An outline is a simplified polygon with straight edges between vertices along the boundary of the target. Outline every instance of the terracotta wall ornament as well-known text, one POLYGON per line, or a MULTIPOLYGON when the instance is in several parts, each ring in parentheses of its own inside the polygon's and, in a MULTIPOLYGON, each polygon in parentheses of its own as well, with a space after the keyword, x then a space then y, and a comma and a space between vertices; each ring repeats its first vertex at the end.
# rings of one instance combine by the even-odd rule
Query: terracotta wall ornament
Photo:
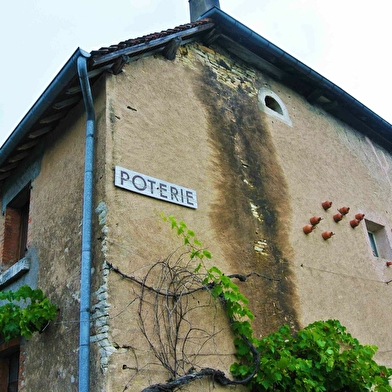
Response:
POLYGON ((311 217, 309 221, 310 221, 311 225, 314 226, 321 222, 321 221, 323 218, 318 216, 315 216, 311 217))
POLYGON ((333 215, 333 220, 337 223, 343 219, 344 215, 340 213, 336 213, 338 214, 333 215))
POLYGON ((322 206, 324 210, 329 210, 327 209, 331 208, 332 204, 332 201, 324 201, 323 203, 322 201, 322 206))
POLYGON ((346 215, 349 212, 350 208, 350 207, 345 206, 338 209, 338 210, 342 215, 346 215))
POLYGON ((361 222, 357 219, 354 219, 350 221, 350 226, 353 228, 357 227, 360 223, 361 222))
POLYGON ((313 230, 314 226, 309 224, 307 226, 306 224, 303 228, 303 231, 306 235, 311 233, 313 230))
POLYGON ((355 219, 359 220, 357 221, 362 221, 364 218, 365 214, 361 213, 357 213, 355 216, 355 219))
MULTIPOLYGON (((303 232, 307 235, 311 233, 315 228, 324 218, 316 215, 309 219, 310 224, 303 226, 303 232)), ((334 214, 332 218, 336 224, 341 221, 350 211, 350 207, 346 206, 340 207, 342 208, 337 209, 338 213, 334 214)), ((355 214, 355 219, 350 220, 350 226, 353 228, 357 227, 364 218, 366 214, 362 213, 355 214)), ((330 239, 335 233, 331 231, 324 231, 321 235, 324 240, 330 239)), ((321 203, 322 206, 325 211, 332 207, 332 201, 327 200, 321 203)))
POLYGON ((323 239, 326 240, 330 239, 335 233, 331 231, 326 231, 321 234, 323 239))

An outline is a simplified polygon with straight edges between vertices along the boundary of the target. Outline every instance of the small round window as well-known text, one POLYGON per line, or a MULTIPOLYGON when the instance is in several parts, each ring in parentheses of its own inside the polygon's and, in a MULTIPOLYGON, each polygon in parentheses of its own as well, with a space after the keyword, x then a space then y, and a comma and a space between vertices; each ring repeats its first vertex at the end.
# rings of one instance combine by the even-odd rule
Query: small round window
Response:
POLYGON ((258 93, 259 109, 265 113, 276 118, 285 123, 292 126, 292 122, 291 121, 287 110, 283 102, 274 92, 269 89, 265 88, 261 88, 258 93))

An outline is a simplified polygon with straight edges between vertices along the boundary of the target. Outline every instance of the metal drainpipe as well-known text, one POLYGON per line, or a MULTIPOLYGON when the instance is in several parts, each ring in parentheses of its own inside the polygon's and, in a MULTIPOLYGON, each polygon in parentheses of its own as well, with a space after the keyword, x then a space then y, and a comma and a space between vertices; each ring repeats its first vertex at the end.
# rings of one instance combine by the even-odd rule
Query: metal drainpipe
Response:
POLYGON ((82 228, 82 252, 80 286, 80 323, 79 346, 79 392, 88 392, 90 389, 90 310, 91 288, 92 241, 92 224, 93 202, 93 179, 94 159, 95 113, 92 94, 88 76, 87 65, 87 58, 81 55, 77 60, 77 68, 84 101, 86 113, 86 131, 84 184, 82 228))

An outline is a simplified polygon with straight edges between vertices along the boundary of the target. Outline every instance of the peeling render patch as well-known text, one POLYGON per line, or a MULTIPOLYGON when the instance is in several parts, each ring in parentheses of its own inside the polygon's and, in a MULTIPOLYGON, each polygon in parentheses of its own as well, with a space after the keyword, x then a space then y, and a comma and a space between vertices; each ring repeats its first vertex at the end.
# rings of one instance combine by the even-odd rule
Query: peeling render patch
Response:
POLYGON ((243 182, 248 186, 250 187, 248 188, 254 188, 252 184, 246 179, 244 179, 243 182))
POLYGON ((108 301, 108 278, 110 270, 106 261, 107 249, 107 240, 108 228, 106 224, 106 219, 108 211, 106 203, 102 201, 98 205, 95 211, 98 215, 99 223, 101 227, 101 231, 102 235, 101 240, 101 250, 105 258, 102 268, 102 285, 92 295, 99 301, 92 306, 91 317, 91 326, 95 334, 92 334, 90 338, 90 343, 99 345, 99 355, 101 368, 104 373, 107 371, 109 359, 112 353, 116 351, 109 339, 109 312, 110 304, 108 301))
POLYGON ((259 210, 258 206, 257 206, 251 202, 250 203, 252 215, 259 221, 262 222, 263 220, 261 215, 258 210, 259 210))
MULTIPOLYGON (((263 239, 256 240, 254 243, 254 251, 264 256, 268 256, 269 255, 268 248, 268 244, 267 240, 263 238, 263 239)), ((250 203, 251 211, 252 215, 256 218, 259 223, 262 224, 263 222, 263 217, 262 215, 259 211, 259 207, 253 203, 251 201, 250 203)))
POLYGON ((102 245, 101 250, 104 255, 106 260, 107 252, 107 240, 106 240, 108 232, 108 228, 106 224, 106 219, 108 210, 105 202, 101 201, 98 205, 95 211, 99 214, 98 215, 99 223, 101 227, 101 231, 103 235, 102 240, 102 245))
POLYGON ((98 212, 99 223, 101 226, 106 224, 106 218, 108 210, 105 202, 101 201, 98 205, 96 209, 97 214, 98 212))
MULTIPOLYGON (((74 291, 72 295, 72 298, 76 300, 76 301, 80 303, 80 291, 78 290, 76 291, 74 291)), ((69 284, 67 284, 66 287, 69 288, 72 286, 69 284)))
POLYGON ((263 255, 268 256, 268 254, 269 254, 267 250, 268 248, 268 244, 266 240, 264 239, 260 239, 262 240, 255 241, 254 248, 255 251, 263 255))

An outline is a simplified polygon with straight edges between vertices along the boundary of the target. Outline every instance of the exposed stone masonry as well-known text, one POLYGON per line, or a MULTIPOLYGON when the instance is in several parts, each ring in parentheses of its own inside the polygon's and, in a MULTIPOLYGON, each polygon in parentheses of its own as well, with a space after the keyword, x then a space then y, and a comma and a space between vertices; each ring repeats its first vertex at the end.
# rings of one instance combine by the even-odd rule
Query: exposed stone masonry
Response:
POLYGON ((108 212, 106 204, 104 202, 100 202, 96 210, 101 228, 102 235, 101 250, 105 259, 102 268, 102 285, 93 294, 93 298, 95 298, 97 302, 92 306, 91 315, 91 320, 92 334, 90 338, 90 343, 99 345, 99 353, 101 369, 105 372, 107 371, 109 359, 110 355, 116 350, 110 342, 109 337, 109 313, 110 303, 108 302, 107 283, 108 285, 109 268, 106 262, 107 246, 106 241, 108 230, 106 223, 107 212, 108 212))
POLYGON ((223 55, 215 51, 211 48, 198 44, 192 44, 180 48, 180 60, 192 66, 193 58, 196 57, 211 69, 217 76, 217 80, 234 89, 238 88, 240 86, 248 95, 252 97, 258 94, 255 81, 256 77, 255 71, 244 63, 233 59, 228 55, 223 55))

